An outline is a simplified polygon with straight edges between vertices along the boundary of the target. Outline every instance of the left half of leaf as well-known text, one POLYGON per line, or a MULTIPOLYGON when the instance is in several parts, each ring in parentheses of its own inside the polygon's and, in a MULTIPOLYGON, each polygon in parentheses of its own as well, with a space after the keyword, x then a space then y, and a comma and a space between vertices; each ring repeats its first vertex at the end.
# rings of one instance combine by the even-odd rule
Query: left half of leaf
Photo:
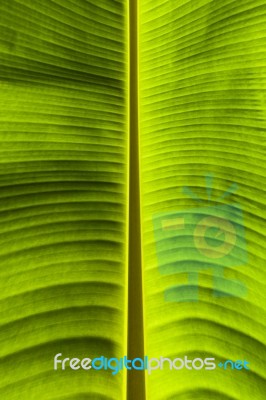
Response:
POLYGON ((127 98, 128 78, 127 8, 124 0, 104 0, 100 2, 91 0, 5 0, 0 2, 0 271, 0 397, 5 400, 90 399, 96 400, 125 399, 125 376, 121 371, 115 375, 109 370, 72 370, 68 365, 64 371, 61 364, 54 371, 54 355, 62 353, 60 359, 68 358, 122 357, 126 346, 127 248, 128 138, 128 115, 127 98))

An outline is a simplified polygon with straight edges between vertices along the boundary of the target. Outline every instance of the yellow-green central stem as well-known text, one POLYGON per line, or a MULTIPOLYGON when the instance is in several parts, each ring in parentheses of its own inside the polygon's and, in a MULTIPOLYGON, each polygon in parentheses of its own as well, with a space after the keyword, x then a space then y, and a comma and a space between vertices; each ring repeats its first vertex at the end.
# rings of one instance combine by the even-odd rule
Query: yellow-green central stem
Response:
MULTIPOLYGON (((130 183, 129 188, 129 254, 128 293, 128 357, 131 359, 138 357, 144 358, 143 310, 142 283, 141 244, 140 196, 139 163, 139 142, 138 119, 138 7, 137 0, 129 0, 130 47, 130 145, 130 174, 129 179, 130 183)), ((144 371, 128 371, 127 386, 127 400, 145 400, 145 376, 144 371)))

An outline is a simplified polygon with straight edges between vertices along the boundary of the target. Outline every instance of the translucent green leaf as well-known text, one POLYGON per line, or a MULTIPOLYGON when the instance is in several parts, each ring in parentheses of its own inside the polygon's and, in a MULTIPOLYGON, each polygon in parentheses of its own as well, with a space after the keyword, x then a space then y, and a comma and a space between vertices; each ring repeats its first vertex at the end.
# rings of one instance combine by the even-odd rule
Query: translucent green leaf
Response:
POLYGON ((99 2, 92 1, 48 0, 13 0, 0 2, 0 102, 1 106, 0 117, 0 187, 0 270, 1 280, 0 297, 1 319, 1 382, 0 399, 44 399, 123 399, 125 391, 125 374, 113 376, 110 371, 54 371, 53 358, 59 352, 64 357, 93 358, 97 356, 119 357, 125 352, 126 293, 127 215, 127 150, 128 146, 127 111, 127 14, 125 2, 106 0, 99 2))
MULTIPOLYGON (((264 1, 213 1, 209 0, 191 1, 155 1, 141 0, 140 5, 140 135, 144 287, 145 332, 146 354, 155 357, 183 358, 214 357, 219 361, 248 359, 251 371, 225 371, 219 368, 213 371, 180 369, 169 371, 169 367, 147 374, 147 398, 152 400, 251 399, 261 400, 265 398, 265 283, 263 243, 265 199, 263 189, 265 182, 265 120, 266 116, 265 95, 266 80, 265 33, 266 14, 264 1), (199 253, 196 227, 202 219, 221 215, 236 227, 238 239, 228 256, 216 259, 199 253), (242 211, 244 219, 236 223, 236 216, 228 211, 235 210, 236 203, 242 211), (223 197, 229 188, 232 193, 223 197)), ((208 246, 222 246, 214 242, 208 246)))

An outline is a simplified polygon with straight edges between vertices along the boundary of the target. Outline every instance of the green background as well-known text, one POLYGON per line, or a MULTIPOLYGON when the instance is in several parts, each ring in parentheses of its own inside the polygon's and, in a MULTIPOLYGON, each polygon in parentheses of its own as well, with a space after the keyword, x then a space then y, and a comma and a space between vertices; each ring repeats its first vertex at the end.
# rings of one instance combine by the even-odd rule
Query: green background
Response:
MULTIPOLYGON (((111 372, 53 371, 53 356, 59 352, 68 357, 121 357, 127 353, 127 326, 139 326, 144 313, 144 330, 138 338, 130 337, 130 344, 140 356, 142 339, 148 357, 215 357, 218 361, 244 359, 250 361, 251 371, 187 371, 155 371, 146 377, 146 400, 263 400, 265 396, 265 258, 263 250, 265 202, 265 153, 266 9, 265 0, 138 0, 0 0, 0 316, 0 397, 4 400, 91 400, 126 399, 126 373, 113 376, 111 372), (196 207, 195 201, 183 192, 184 185, 194 191, 208 206, 237 203, 243 210, 248 261, 242 268, 226 268, 226 277, 242 281, 249 290, 245 298, 217 298, 213 296, 213 269, 202 271, 199 278, 199 302, 164 302, 164 292, 169 286, 187 283, 187 274, 160 275, 152 218, 158 213, 188 211, 196 207), (137 311, 134 315, 134 280, 141 272, 143 280, 143 299, 136 299, 137 311), (141 234, 130 222, 135 200, 137 213, 140 209, 141 234), (224 201, 218 199, 232 183, 237 183, 239 189, 224 201), (212 198, 209 202, 204 175, 213 174, 212 198), (140 249, 131 249, 128 263, 129 238, 140 249), (134 190, 140 190, 140 198, 128 188, 134 179, 134 190), (130 53, 130 44, 138 45, 136 53, 130 53), (129 309, 127 296, 129 286, 131 299, 129 309), (142 250, 142 266, 138 261, 142 250), (138 7, 138 19, 133 11, 138 7)), ((128 398, 139 400, 144 398, 143 387, 137 377, 135 390, 131 382, 128 398)))

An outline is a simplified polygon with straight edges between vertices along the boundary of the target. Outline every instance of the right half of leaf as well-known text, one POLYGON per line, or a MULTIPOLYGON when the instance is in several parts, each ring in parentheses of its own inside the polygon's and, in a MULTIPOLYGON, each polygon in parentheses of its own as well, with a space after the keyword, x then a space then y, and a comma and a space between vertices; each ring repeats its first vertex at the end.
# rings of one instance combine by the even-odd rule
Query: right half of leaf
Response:
POLYGON ((263 186, 265 182, 265 149, 264 145, 266 122, 265 82, 266 72, 266 14, 265 1, 202 0, 154 1, 143 0, 140 4, 140 128, 141 192, 145 326, 145 352, 150 357, 182 358, 176 365, 177 369, 170 370, 167 360, 164 367, 147 375, 147 400, 188 400, 205 399, 216 400, 265 399, 265 262, 263 247, 265 200, 263 186), (190 359, 211 357, 216 359, 216 370, 179 368, 186 355, 190 359), (247 360, 250 368, 240 370, 222 367, 226 360, 247 360))

